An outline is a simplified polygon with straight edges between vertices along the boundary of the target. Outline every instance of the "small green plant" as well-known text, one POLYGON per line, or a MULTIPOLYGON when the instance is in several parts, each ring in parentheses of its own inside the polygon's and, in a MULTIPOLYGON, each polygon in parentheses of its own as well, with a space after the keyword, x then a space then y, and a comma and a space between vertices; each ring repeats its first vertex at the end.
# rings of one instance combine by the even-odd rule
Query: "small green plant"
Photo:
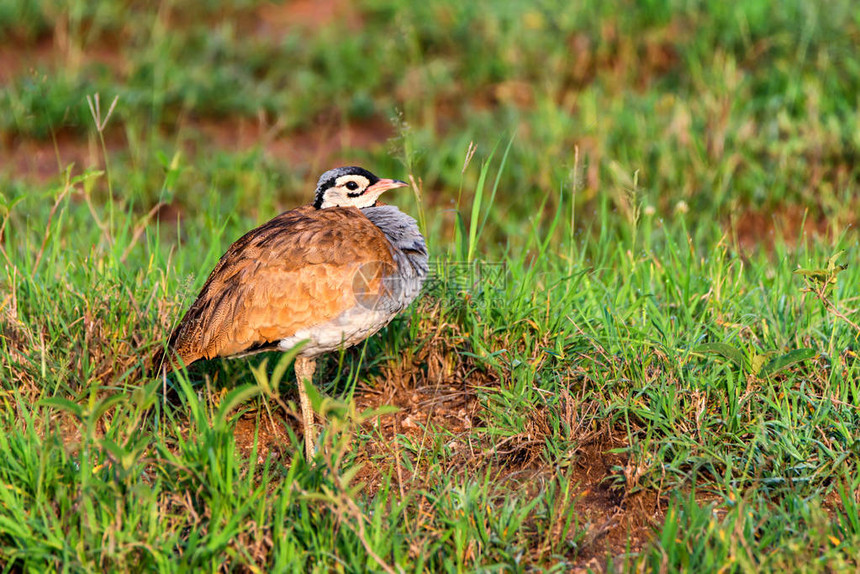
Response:
POLYGON ((724 343, 706 343, 693 346, 693 352, 700 354, 716 354, 728 360, 742 371, 757 376, 763 377, 776 374, 794 365, 813 358, 817 355, 816 350, 809 348, 795 349, 785 353, 777 351, 760 352, 752 346, 745 352, 731 345, 724 343))
POLYGON ((809 269, 799 268, 794 272, 802 277, 806 286, 806 291, 814 294, 828 312, 845 322, 855 330, 860 337, 860 326, 838 309, 832 298, 833 293, 837 285, 839 274, 848 268, 848 264, 840 264, 836 262, 844 255, 844 249, 831 256, 828 260, 826 267, 818 269, 809 269))

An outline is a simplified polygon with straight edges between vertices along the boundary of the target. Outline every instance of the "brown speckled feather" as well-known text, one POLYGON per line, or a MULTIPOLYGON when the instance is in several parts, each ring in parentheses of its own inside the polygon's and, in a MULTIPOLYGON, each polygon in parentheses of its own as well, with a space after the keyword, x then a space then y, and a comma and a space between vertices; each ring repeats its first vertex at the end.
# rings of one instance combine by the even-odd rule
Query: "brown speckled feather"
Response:
POLYGON ((237 240, 222 257, 208 278, 199 295, 169 339, 169 349, 187 365, 199 359, 235 355, 294 335, 298 330, 326 322, 357 304, 353 286, 358 268, 373 271, 359 276, 366 293, 383 289, 382 272, 394 266, 387 237, 359 210, 350 206, 316 209, 312 206, 303 206, 280 215, 237 240))

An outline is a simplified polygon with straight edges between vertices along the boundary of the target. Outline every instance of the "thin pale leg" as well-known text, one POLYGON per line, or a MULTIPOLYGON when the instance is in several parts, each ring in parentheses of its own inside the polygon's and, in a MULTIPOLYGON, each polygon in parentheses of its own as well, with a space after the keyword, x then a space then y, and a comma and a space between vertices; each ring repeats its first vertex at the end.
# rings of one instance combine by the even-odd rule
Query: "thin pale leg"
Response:
POLYGON ((312 384, 316 365, 315 359, 301 357, 297 357, 294 366, 297 378, 298 384, 300 402, 302 413, 306 460, 312 460, 315 441, 314 415, 305 386, 305 380, 312 384))

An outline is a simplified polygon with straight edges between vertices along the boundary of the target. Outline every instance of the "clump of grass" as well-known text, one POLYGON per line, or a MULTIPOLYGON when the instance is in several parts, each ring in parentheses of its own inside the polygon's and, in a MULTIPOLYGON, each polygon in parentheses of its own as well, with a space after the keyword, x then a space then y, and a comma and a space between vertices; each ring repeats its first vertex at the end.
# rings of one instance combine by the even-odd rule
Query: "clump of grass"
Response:
POLYGON ((753 502, 736 496, 732 491, 732 498, 721 504, 700 504, 694 495, 679 496, 669 504, 665 524, 652 546, 637 560, 636 567, 657 570, 693 570, 705 572, 724 570, 756 570, 797 569, 798 565, 811 572, 857 569, 857 558, 853 551, 856 546, 857 532, 855 527, 856 503, 853 496, 848 497, 846 507, 828 511, 819 500, 808 500, 793 494, 776 503, 761 499, 752 493, 753 502))

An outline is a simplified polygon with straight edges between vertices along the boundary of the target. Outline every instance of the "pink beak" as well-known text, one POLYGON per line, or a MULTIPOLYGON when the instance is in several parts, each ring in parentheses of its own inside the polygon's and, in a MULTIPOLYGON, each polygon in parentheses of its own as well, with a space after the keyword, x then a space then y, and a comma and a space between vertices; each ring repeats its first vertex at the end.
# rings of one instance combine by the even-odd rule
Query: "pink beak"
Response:
POLYGON ((370 186, 365 191, 365 193, 372 192, 377 192, 381 193, 390 189, 405 187, 409 185, 403 181, 392 179, 379 179, 377 182, 370 186))

